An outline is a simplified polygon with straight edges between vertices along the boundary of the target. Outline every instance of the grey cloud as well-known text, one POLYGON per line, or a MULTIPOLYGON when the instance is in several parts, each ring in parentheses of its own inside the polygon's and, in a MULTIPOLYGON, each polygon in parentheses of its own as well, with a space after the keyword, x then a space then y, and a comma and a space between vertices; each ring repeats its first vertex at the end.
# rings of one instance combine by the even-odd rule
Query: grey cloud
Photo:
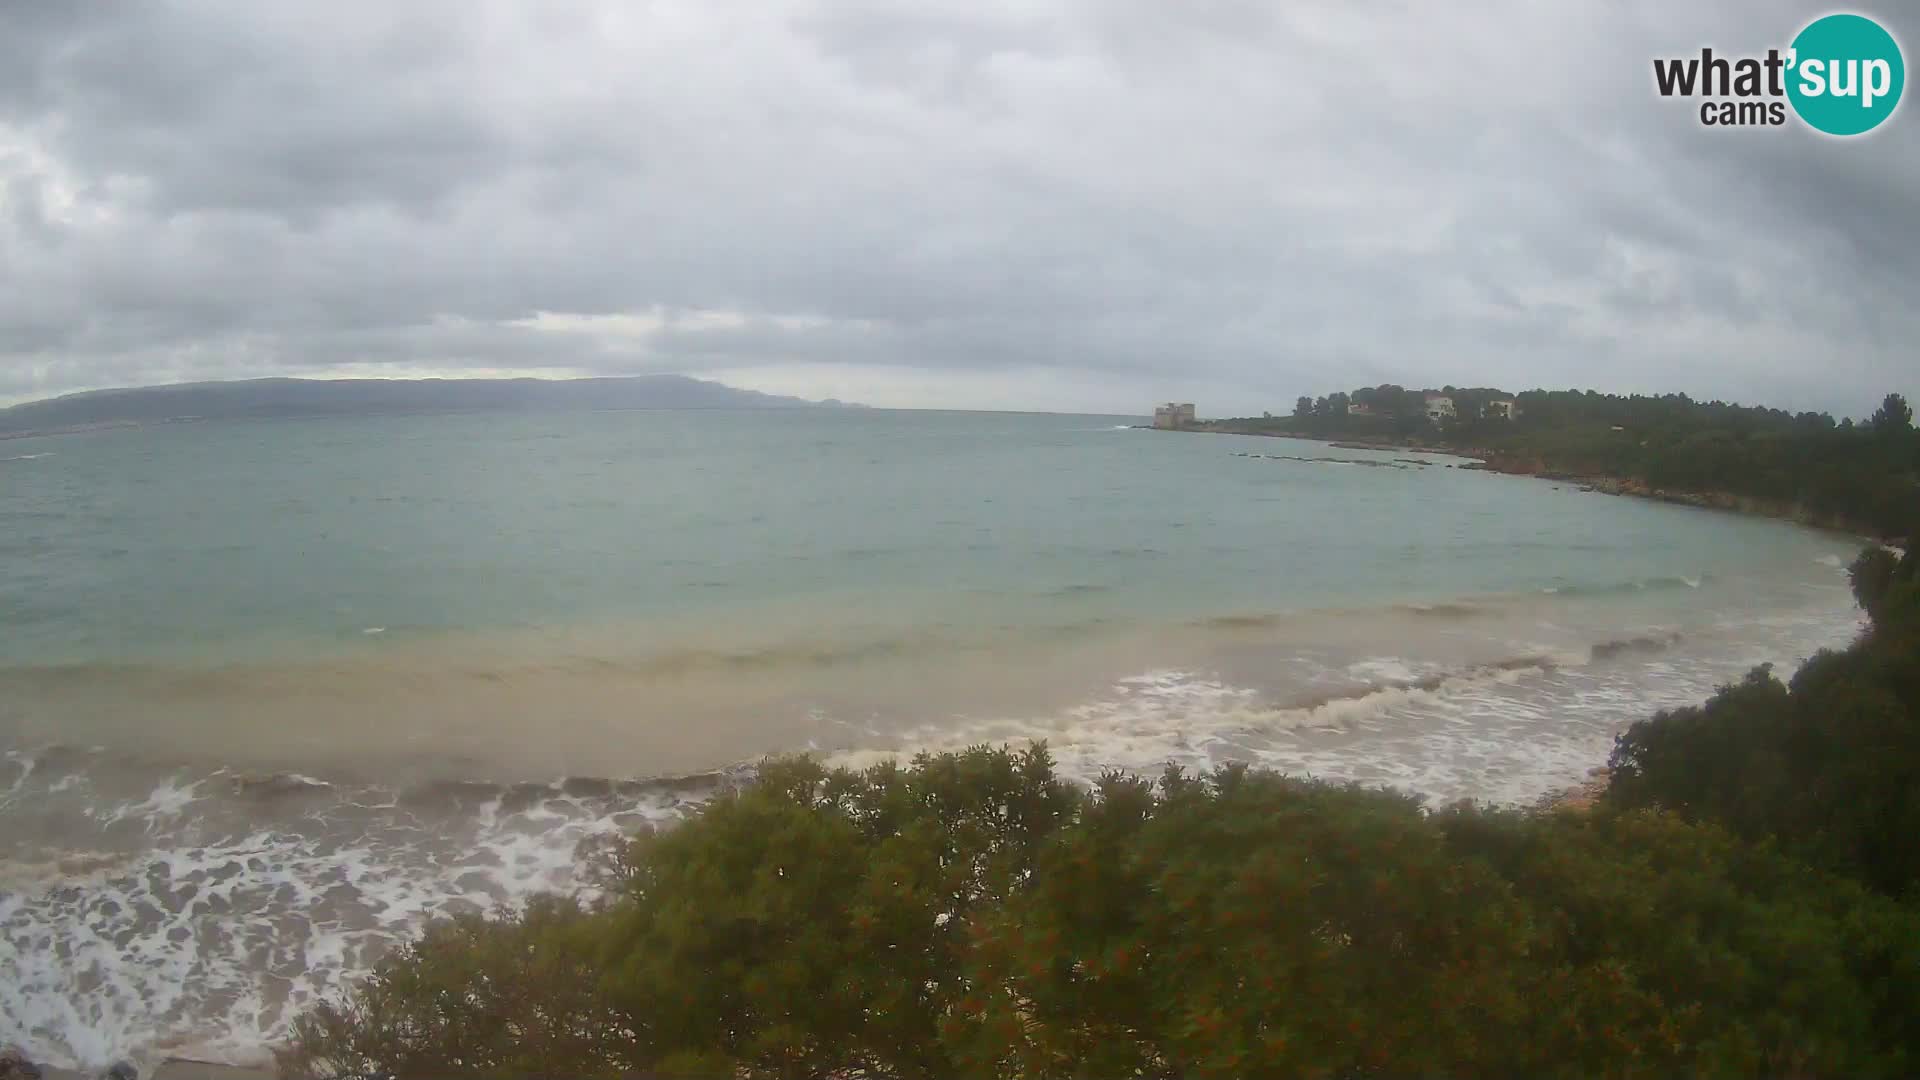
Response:
POLYGON ((1920 144, 1910 102, 1883 133, 1843 143, 1796 129, 1712 132, 1651 89, 1652 56, 1777 44, 1820 8, 1798 3, 1539 5, 1115 0, 882 4, 867 0, 798 0, 748 9, 693 3, 269 5, 186 0, 163 5, 0 3, 0 397, 189 378, 376 368, 637 372, 853 368, 1018 379, 1108 373, 1115 397, 1035 404, 1120 409, 1142 388, 1210 387, 1244 410, 1380 379, 1668 390, 1861 412, 1915 370, 1920 144), (537 330, 538 316, 666 316, 616 333, 537 330))

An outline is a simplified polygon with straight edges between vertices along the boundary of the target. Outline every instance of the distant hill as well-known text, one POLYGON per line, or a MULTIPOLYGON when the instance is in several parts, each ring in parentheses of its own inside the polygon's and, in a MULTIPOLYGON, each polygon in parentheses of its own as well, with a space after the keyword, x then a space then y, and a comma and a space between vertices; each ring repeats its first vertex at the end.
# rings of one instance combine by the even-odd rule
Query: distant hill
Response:
POLYGON ((278 378, 88 391, 0 409, 0 435, 194 419, 261 418, 492 411, 568 411, 638 409, 750 409, 844 407, 835 399, 819 402, 762 393, 680 375, 547 380, 536 379, 316 380, 278 378))

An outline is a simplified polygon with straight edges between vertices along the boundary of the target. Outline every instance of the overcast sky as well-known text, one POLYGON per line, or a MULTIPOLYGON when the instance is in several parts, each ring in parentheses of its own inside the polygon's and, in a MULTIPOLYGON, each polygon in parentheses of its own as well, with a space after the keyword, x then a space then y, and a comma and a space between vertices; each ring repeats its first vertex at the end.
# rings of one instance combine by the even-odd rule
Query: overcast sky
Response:
MULTIPOLYGON (((1670 391, 1864 416, 1888 389, 1920 392, 1920 118, 1912 101, 1872 136, 1838 141, 1801 128, 1703 129, 1694 106, 1653 94, 1651 58, 1784 45, 1823 5, 1784 2, 1297 0, 607 0, 603 3, 347 0, 313 3, 0 0, 0 403, 102 386, 268 375, 690 373, 772 391, 896 405, 1141 412, 1160 399, 1195 400, 1203 415, 1289 408, 1293 397, 1385 381, 1670 391)), ((1916 54, 1920 9, 1890 2, 1853 9, 1876 15, 1916 54)))

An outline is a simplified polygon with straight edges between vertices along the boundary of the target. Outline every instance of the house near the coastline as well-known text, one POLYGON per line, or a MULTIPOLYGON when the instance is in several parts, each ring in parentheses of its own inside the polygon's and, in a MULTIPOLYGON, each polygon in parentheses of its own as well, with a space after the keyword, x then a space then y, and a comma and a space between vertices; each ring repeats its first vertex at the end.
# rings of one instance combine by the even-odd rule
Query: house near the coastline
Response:
POLYGON ((1354 402, 1349 402, 1346 411, 1349 416, 1371 416, 1376 415, 1376 411, 1370 404, 1354 402))
POLYGON ((1170 402, 1155 408, 1153 425, 1155 429, 1178 430, 1194 426, 1196 421, 1195 406, 1191 403, 1174 403, 1170 402))
POLYGON ((1453 400, 1449 395, 1437 393, 1426 393, 1424 397, 1425 411, 1429 420, 1436 424, 1456 418, 1457 414, 1453 400))
POLYGON ((1497 417, 1511 421, 1519 416, 1521 410, 1514 399, 1498 399, 1488 401, 1484 407, 1482 416, 1490 418, 1497 417))

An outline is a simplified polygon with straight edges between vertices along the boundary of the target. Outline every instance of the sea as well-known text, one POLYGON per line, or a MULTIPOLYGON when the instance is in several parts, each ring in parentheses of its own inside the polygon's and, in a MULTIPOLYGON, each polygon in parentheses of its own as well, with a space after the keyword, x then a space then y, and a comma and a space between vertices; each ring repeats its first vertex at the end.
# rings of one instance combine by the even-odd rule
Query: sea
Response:
POLYGON ((1462 458, 1283 439, 1142 430, 1136 417, 838 409, 423 416, 179 423, 0 443, 0 1041, 69 1068, 167 1057, 258 1064, 304 1006, 340 992, 429 920, 576 888, 574 851, 582 841, 680 820, 774 754, 805 753, 852 767, 922 751, 1044 740, 1068 777, 1240 763, 1453 800, 1522 805, 1582 781, 1633 721, 1702 699, 1759 663, 1781 671, 1860 632, 1844 569, 1863 542, 1773 521, 1581 491, 1576 485, 1470 470, 1462 458))

